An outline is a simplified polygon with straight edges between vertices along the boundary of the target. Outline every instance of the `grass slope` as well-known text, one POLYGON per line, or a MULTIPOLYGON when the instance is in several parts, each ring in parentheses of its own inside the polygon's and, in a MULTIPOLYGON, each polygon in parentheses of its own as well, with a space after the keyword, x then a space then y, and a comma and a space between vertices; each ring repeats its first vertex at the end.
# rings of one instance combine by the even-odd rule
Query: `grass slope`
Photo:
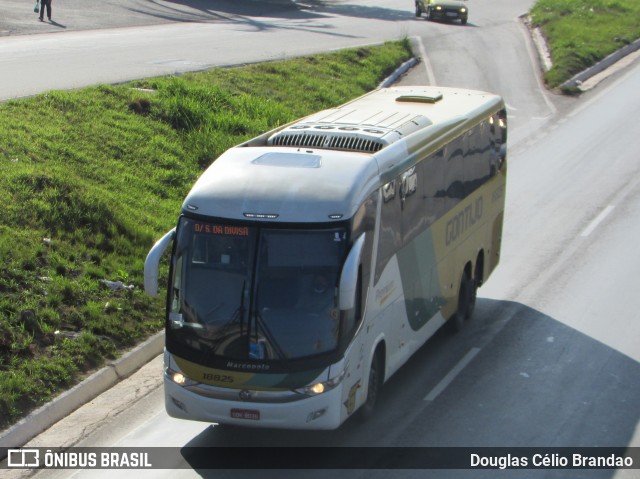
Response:
POLYGON ((640 38, 640 1, 636 0, 538 0, 530 12, 533 24, 541 28, 547 41, 552 56, 553 68, 545 74, 545 82, 553 89, 580 72, 596 63, 620 48, 640 38))

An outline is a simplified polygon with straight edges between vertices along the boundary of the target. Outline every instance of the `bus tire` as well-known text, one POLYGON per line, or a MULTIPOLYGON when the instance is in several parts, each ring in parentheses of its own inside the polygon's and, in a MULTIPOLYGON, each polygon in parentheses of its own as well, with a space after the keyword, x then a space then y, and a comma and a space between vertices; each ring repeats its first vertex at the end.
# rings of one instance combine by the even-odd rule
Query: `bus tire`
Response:
POLYGON ((478 284, 476 280, 472 278, 468 278, 469 290, 469 295, 468 302, 465 315, 465 319, 469 320, 472 318, 475 308, 477 297, 478 284))
POLYGON ((382 381, 382 363, 379 349, 377 349, 372 360, 367 388, 367 396, 365 401, 360 408, 359 417, 360 421, 366 421, 372 418, 374 414, 375 407, 378 397, 382 381))
POLYGON ((473 285, 472 287, 473 280, 471 280, 465 272, 462 276, 458 296, 458 302, 456 311, 449 320, 449 328, 452 333, 456 333, 462 330, 466 319, 470 316, 472 312, 471 300, 473 285))

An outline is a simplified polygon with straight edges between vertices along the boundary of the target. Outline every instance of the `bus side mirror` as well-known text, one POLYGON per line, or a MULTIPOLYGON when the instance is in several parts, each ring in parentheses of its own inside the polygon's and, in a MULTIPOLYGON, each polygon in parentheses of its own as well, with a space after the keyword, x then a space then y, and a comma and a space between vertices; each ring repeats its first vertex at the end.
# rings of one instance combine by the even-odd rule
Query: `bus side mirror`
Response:
POLYGON ((157 296, 158 288, 158 281, 159 263, 163 253, 174 238, 175 232, 175 228, 164 235, 161 239, 156 242, 148 254, 144 266, 144 285, 146 294, 153 297, 157 296))
POLYGON ((363 233, 354 243, 348 255, 343 267, 340 279, 339 292, 339 309, 344 311, 353 309, 355 307, 358 278, 358 273, 361 255, 365 241, 365 234, 363 233))

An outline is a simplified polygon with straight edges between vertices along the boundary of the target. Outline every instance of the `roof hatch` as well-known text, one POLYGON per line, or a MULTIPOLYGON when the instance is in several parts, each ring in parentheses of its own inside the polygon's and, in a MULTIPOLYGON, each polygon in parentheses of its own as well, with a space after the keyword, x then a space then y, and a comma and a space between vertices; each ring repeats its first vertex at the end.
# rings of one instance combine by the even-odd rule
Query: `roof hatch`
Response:
POLYGON ((396 102, 405 102, 424 103, 428 103, 432 104, 440 101, 443 99, 443 95, 440 93, 433 95, 402 95, 396 98, 396 102))

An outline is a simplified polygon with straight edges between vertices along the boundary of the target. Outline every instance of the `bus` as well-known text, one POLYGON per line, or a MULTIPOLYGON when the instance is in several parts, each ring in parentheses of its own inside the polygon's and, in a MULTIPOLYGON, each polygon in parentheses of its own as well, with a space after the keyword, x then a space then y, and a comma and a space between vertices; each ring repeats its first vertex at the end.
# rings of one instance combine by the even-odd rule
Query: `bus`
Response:
POLYGON ((166 305, 166 339, 164 355, 165 410, 172 417, 238 426, 293 429, 335 429, 355 413, 362 418, 372 417, 381 386, 443 325, 459 330, 473 313, 477 291, 499 263, 506 185, 507 117, 503 100, 497 95, 463 89, 421 86, 381 88, 336 108, 321 111, 268 132, 226 151, 206 169, 185 198, 176 226, 155 243, 145 261, 145 291, 152 296, 158 295, 159 264, 166 249, 171 248, 166 305))

